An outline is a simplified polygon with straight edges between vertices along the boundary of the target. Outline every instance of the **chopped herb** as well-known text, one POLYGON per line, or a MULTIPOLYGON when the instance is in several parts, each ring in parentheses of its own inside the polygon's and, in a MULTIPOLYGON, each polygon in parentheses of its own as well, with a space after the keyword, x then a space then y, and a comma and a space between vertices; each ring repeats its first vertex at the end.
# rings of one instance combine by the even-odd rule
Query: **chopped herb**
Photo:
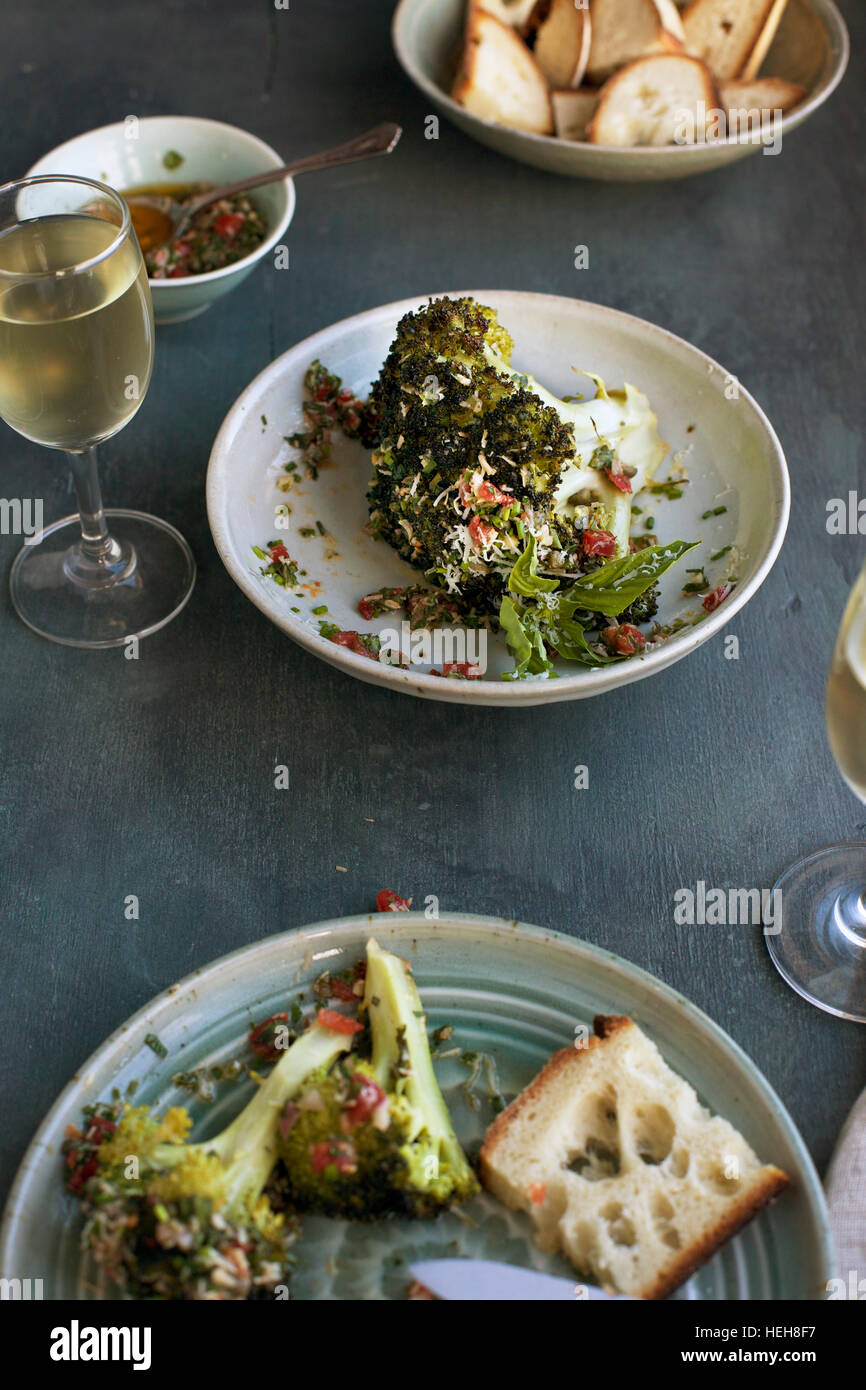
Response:
POLYGON ((301 527, 299 530, 299 535, 304 538, 309 538, 314 537, 316 533, 314 527, 301 527))
POLYGON ((163 157, 162 163, 167 170, 173 170, 180 167, 184 162, 184 158, 181 154, 174 150, 168 150, 163 157))
POLYGON ((318 616, 324 614, 328 612, 328 607, 325 603, 312 609, 312 614, 318 616))
POLYGON ((650 516, 645 519, 644 525, 647 530, 652 530, 655 525, 655 520, 654 516, 650 516))
POLYGON ((716 561, 722 558, 730 552, 732 548, 731 545, 727 545, 711 556, 711 561, 716 561))
POLYGON ((168 1054, 168 1050, 156 1034, 150 1032, 144 1039, 145 1044, 160 1058, 165 1058, 168 1054))
POLYGON ((704 520, 725 514, 728 510, 726 506, 722 505, 713 509, 709 509, 704 512, 701 519, 704 520))

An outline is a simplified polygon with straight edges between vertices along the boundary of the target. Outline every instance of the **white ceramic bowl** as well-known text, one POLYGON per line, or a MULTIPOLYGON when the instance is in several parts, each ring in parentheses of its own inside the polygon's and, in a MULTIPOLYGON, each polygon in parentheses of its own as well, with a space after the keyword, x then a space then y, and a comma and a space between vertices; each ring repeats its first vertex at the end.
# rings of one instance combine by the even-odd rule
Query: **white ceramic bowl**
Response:
MULTIPOLYGON (((722 167, 762 148, 736 136, 708 143, 678 146, 622 148, 566 140, 519 131, 473 115, 448 95, 464 20, 466 0, 401 0, 393 17, 392 36, 397 57, 409 77, 434 105, 474 139, 522 162, 568 176, 620 181, 642 181, 680 178, 722 167)), ((804 102, 783 117, 778 127, 782 140, 827 100, 844 76, 850 51, 846 25, 833 0, 789 0, 789 13, 761 71, 801 83, 809 92, 804 102)))
MULTIPOLYGON (((121 191, 143 185, 205 182, 219 186, 281 165, 286 161, 271 147, 252 134, 222 122, 187 116, 136 117, 81 134, 50 151, 28 170, 28 175, 61 173, 93 178, 121 191), (184 157, 177 169, 167 169, 163 161, 170 150, 184 157)), ((295 191, 291 178, 256 190, 253 196, 264 216, 270 232, 262 245, 244 258, 224 268, 188 278, 150 280, 156 323, 163 324, 193 318, 240 284, 283 237, 295 211, 295 191)))
MULTIPOLYGON (((516 342, 514 362, 560 396, 576 391, 572 365, 600 374, 612 387, 628 382, 646 392, 658 417, 661 437, 683 457, 691 480, 679 501, 652 499, 658 540, 703 540, 687 565, 707 564, 712 584, 725 580, 724 560, 710 565, 710 556, 729 544, 739 550, 738 585, 716 612, 682 630, 649 654, 593 671, 560 663, 558 679, 509 682, 500 677, 513 665, 501 637, 489 638, 487 679, 452 680, 369 660, 319 635, 316 608, 327 604, 328 618, 344 629, 372 630, 393 624, 384 618, 372 624, 358 618, 357 600, 381 587, 417 583, 420 576, 385 543, 368 537, 365 493, 371 474, 369 456, 359 444, 336 437, 333 464, 286 495, 275 484, 292 452, 282 437, 302 427, 303 375, 317 357, 358 394, 366 395, 386 355, 399 317, 420 303, 416 298, 374 309, 326 328, 278 357, 244 391, 227 416, 212 448, 207 480, 208 515, 215 544, 231 576, 252 602, 285 632, 316 655, 363 680, 431 699, 490 705, 529 705, 588 697, 660 671, 728 627, 736 612, 756 594, 782 546, 789 513, 789 480, 783 452, 772 427, 755 401, 717 362, 665 330, 607 307, 543 294, 480 290, 462 291, 495 308, 516 342), (280 537, 307 577, 302 598, 263 577, 252 547, 280 537), (289 530, 277 529, 275 506, 290 504, 289 530), (723 504, 725 513, 704 521, 703 513, 723 504)), ((684 568, 678 564, 662 578, 659 618, 665 622, 700 611, 700 604, 681 596, 684 568)), ((658 475, 667 478, 670 455, 658 475)))

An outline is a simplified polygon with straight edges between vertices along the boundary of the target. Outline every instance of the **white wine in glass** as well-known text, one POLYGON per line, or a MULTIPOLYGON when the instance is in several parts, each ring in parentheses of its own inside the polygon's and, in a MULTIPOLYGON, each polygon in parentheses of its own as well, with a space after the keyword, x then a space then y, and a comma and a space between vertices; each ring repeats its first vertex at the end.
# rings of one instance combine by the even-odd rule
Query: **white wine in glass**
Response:
MULTIPOLYGON (((866 842, 848 842, 818 850, 788 869, 776 885, 780 907, 772 932, 765 935, 771 956, 783 977, 801 995, 824 1010, 849 1019, 866 1022, 866 842)), ((866 804, 866 569, 865 565, 846 605, 827 680, 826 711, 829 744, 841 773, 853 793, 866 804)))
POLYGON ((43 176, 0 187, 0 417, 27 439, 65 451, 72 468, 80 514, 45 527, 18 555, 11 573, 12 600, 20 616, 39 633, 67 645, 110 647, 161 628, 184 606, 194 583, 195 565, 185 540, 167 523, 139 512, 103 509, 94 447, 120 430, 140 408, 150 382, 154 348, 153 316, 145 267, 124 199, 106 185, 70 176, 43 176))

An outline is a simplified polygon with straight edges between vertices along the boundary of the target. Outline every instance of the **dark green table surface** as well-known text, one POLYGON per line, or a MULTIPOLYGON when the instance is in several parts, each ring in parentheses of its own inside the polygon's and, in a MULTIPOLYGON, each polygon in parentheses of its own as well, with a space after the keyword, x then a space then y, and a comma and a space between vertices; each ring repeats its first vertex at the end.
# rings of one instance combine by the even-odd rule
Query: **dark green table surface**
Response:
MULTIPOLYGON (((825 743, 822 684, 840 614, 864 552, 863 538, 827 535, 826 500, 864 486, 862 360, 864 131, 860 53, 866 40, 866 10, 847 0, 855 57, 843 89, 772 158, 754 157, 718 174, 667 185, 606 185, 559 179, 489 153, 443 122, 438 142, 423 138, 428 105, 403 76, 389 48, 390 0, 292 0, 289 11, 225 0, 173 0, 156 5, 47 2, 4 8, 0 49, 0 176, 12 179, 63 139, 130 114, 194 113, 242 125, 291 157, 338 141, 387 116, 404 124, 403 142, 390 160, 313 176, 299 183, 289 273, 264 267, 202 319, 159 331, 154 381, 140 414, 103 452, 106 502, 150 510, 174 522, 193 543, 200 571, 191 604, 175 623, 142 644, 140 658, 62 649, 31 635, 1 596, 2 1106, 0 1189, 5 1190, 39 1119, 78 1065, 128 1014, 193 967, 273 931, 368 909, 383 885, 453 909, 519 917, 606 945, 682 990, 732 1034, 769 1077, 822 1167, 866 1074, 866 1029, 812 1009, 776 976, 757 927, 676 927, 673 894, 684 885, 767 887, 795 856, 836 839, 866 838, 866 811, 843 786, 825 743), (741 638, 741 660, 726 662, 718 639, 660 676, 589 702, 507 712, 426 703, 359 684, 297 648, 248 603, 227 576, 210 540, 203 496, 209 448, 225 412, 252 377, 283 349, 334 320, 395 298, 468 285, 537 290, 596 300, 659 322, 722 361, 760 400, 780 434, 792 472, 793 510, 786 546, 767 584, 730 626, 741 638), (274 791, 275 763, 291 767, 291 792, 274 791), (575 764, 591 767, 591 791, 573 790, 575 764), (590 270, 574 270, 574 245, 589 246, 590 270), (126 895, 140 897, 140 921, 124 920, 126 895)), ((66 463, 0 426, 0 494, 43 498, 47 520, 73 509, 66 463)), ((0 565, 6 574, 19 542, 0 535, 0 565)))

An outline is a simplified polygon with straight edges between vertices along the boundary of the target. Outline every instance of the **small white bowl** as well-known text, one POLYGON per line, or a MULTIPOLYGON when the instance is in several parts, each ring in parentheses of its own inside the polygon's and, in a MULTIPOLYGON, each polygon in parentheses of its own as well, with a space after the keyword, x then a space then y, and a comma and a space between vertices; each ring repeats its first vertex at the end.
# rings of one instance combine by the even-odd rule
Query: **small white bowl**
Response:
MULTIPOLYGON (((219 186, 282 165, 285 161, 270 145, 237 127, 205 118, 182 116, 137 117, 86 132, 53 149, 28 169, 28 174, 74 174, 104 182, 121 192, 141 185, 205 183, 219 186), (167 168, 164 161, 169 151, 182 155, 183 163, 175 169, 167 168)), ((224 268, 185 278, 150 280, 155 320, 159 324, 182 321, 200 314, 223 295, 236 288, 283 237, 295 210, 295 190, 291 178, 255 190, 254 197, 270 230, 264 242, 247 256, 224 268)))
MULTIPOLYGON (((736 136, 687 145, 623 147, 606 146, 525 132, 474 115, 449 96, 449 79, 459 47, 467 0, 400 0, 392 23, 392 39, 397 58, 411 80, 439 110, 475 140, 521 162, 564 175, 612 181, 648 181, 674 179, 718 169, 761 149, 761 144, 736 136)), ((800 104, 784 115, 773 131, 782 141, 827 100, 841 81, 847 67, 850 45, 845 23, 833 0, 790 0, 786 37, 780 32, 761 71, 802 83, 809 93, 800 104)))

